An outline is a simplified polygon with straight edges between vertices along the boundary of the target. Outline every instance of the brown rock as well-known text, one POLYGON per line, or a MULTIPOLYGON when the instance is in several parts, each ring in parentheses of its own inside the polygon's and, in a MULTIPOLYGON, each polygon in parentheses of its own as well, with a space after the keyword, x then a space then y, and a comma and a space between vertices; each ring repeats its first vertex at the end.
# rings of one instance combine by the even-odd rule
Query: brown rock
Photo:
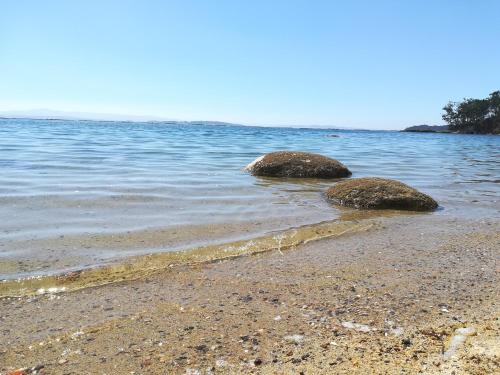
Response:
POLYGON ((290 151, 279 151, 266 154, 256 159, 245 168, 248 171, 253 175, 257 176, 278 177, 311 178, 338 178, 351 176, 351 172, 343 164, 336 160, 328 157, 316 154, 310 153, 290 151))
POLYGON ((436 209, 438 205, 436 201, 430 197, 405 184, 395 180, 372 177, 366 178, 358 178, 340 182, 328 189, 327 194, 328 199, 334 203, 339 205, 358 208, 371 209, 392 209, 422 211, 428 211, 436 209))

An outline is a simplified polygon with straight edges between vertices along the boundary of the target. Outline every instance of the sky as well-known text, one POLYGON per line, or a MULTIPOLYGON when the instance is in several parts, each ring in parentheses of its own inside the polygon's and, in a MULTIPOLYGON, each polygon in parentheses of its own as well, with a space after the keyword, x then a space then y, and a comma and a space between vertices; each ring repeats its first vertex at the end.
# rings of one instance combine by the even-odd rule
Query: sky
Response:
POLYGON ((256 125, 331 126, 376 129, 397 129, 416 124, 441 124, 442 107, 450 100, 456 101, 466 97, 483 97, 500 88, 500 0, 332 1, 258 1, 203 1, 105 0, 45 1, 3 0, 0 9, 0 111, 20 111, 44 108, 62 111, 102 113, 184 120, 214 120, 256 125))

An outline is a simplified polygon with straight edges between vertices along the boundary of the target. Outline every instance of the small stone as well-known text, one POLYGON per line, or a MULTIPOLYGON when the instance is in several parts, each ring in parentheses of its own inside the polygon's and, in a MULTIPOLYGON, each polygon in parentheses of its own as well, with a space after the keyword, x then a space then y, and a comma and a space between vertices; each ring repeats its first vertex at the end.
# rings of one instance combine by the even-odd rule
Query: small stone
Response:
POLYGON ((371 331, 375 329, 369 327, 368 325, 346 321, 347 322, 342 322, 341 325, 345 328, 349 329, 353 329, 360 332, 364 332, 365 333, 371 331))
POLYGON ((26 375, 27 373, 26 374, 26 370, 25 368, 21 368, 7 374, 8 375, 26 375))
POLYGON ((303 342, 304 340, 304 336, 302 335, 295 334, 293 335, 284 336, 285 340, 293 342, 296 344, 299 344, 303 342))
POLYGON ((195 349, 200 352, 205 353, 206 353, 210 350, 209 349, 206 344, 202 344, 197 346, 196 345, 195 349))
POLYGON ((227 367, 228 362, 223 359, 217 359, 215 363, 216 367, 218 367, 222 368, 227 367))
POLYGON ((240 298, 241 301, 247 303, 253 300, 253 297, 249 295, 247 295, 245 296, 240 298))

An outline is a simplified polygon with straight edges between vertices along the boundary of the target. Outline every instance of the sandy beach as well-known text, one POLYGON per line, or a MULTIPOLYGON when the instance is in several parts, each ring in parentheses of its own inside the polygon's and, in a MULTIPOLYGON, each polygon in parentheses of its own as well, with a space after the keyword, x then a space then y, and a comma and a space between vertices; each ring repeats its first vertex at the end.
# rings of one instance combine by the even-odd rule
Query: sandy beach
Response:
POLYGON ((0 375, 500 375, 500 49, 500 1, 216 1, 23 1, 2 1, 0 21, 0 375))
POLYGON ((0 351, 0 373, 8 374, 20 368, 26 368, 25 373, 64 374, 441 374, 494 374, 499 370, 500 345, 498 316, 500 235, 498 219, 454 218, 444 215, 423 214, 365 219, 370 229, 310 242, 284 251, 278 250, 214 262, 175 266, 137 279, 63 293, 0 299, 1 344, 0 351))

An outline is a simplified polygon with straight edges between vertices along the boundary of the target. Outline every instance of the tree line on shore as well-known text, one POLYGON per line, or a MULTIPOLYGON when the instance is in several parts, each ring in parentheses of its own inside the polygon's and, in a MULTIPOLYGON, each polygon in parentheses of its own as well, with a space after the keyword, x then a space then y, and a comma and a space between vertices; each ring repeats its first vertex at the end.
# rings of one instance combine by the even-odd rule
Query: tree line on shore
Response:
POLYGON ((500 91, 494 91, 487 98, 479 99, 466 98, 460 102, 450 102, 443 107, 444 113, 442 116, 443 120, 448 123, 448 129, 453 132, 483 134, 500 134, 500 91))

